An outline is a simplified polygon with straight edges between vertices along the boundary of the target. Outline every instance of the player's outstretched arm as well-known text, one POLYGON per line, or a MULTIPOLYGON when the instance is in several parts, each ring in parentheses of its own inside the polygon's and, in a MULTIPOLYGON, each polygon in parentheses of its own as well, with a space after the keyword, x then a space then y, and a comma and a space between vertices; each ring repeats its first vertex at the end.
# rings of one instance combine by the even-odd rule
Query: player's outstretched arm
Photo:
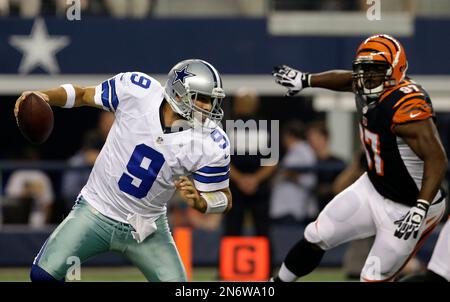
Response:
POLYGON ((75 107, 88 106, 100 108, 102 107, 95 103, 94 97, 95 95, 95 86, 89 87, 82 87, 74 85, 64 85, 64 86, 48 90, 43 91, 41 92, 49 96, 49 104, 53 106, 66 107, 75 107))
POLYGON ((324 88, 336 91, 343 91, 352 92, 352 72, 348 70, 332 70, 314 74, 301 71, 285 65, 278 66, 275 66, 272 72, 276 82, 288 89, 286 96, 292 96, 298 93, 305 88, 310 87, 324 88))
POLYGON ((191 207, 197 210, 202 213, 226 213, 231 209, 232 205, 232 197, 231 192, 228 188, 220 190, 213 192, 199 192, 195 187, 193 183, 189 178, 185 176, 181 176, 175 183, 175 185, 180 192, 182 199, 191 207))
POLYGON ((332 70, 326 71, 321 73, 311 74, 310 87, 324 88, 336 91, 351 92, 353 91, 352 86, 352 71, 346 70, 332 70))
POLYGON ((16 102, 15 107, 15 113, 17 116, 18 109, 21 101, 27 96, 32 93, 38 94, 40 96, 52 106, 56 106, 68 108, 74 107, 89 106, 98 108, 102 108, 101 106, 95 103, 94 94, 95 96, 95 87, 83 87, 72 85, 63 85, 63 86, 47 90, 41 91, 27 91, 23 92, 16 102))

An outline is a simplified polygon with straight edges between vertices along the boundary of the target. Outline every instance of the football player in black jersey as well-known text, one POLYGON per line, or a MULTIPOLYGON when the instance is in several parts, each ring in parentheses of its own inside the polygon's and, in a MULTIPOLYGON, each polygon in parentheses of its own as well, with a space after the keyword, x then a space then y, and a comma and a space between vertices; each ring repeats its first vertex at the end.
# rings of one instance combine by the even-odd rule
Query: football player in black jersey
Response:
POLYGON ((398 273, 419 248, 442 218, 445 208, 444 194, 440 187, 447 169, 447 158, 435 126, 435 116, 429 94, 419 85, 406 76, 408 65, 404 48, 395 38, 383 34, 372 36, 363 41, 357 50, 352 71, 335 70, 314 74, 300 71, 285 65, 275 67, 273 73, 276 82, 288 89, 287 95, 292 96, 307 87, 317 87, 340 91, 354 92, 355 96, 361 142, 365 148, 367 171, 353 184, 335 197, 321 212, 316 221, 306 227, 303 238, 290 249, 274 281, 292 281, 311 272, 320 262, 325 251, 345 242, 377 235, 360 276, 363 282, 394 281, 398 273))

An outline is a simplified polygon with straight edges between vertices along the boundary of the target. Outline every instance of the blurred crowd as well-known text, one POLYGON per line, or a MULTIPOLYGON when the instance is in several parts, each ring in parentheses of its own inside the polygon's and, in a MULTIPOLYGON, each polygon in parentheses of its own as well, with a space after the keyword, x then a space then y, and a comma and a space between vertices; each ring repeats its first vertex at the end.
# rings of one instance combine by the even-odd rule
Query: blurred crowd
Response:
MULTIPOLYGON (((33 18, 37 16, 65 16, 67 8, 75 3, 79 4, 82 16, 111 16, 117 18, 145 18, 151 16, 237 16, 256 16, 263 17, 274 11, 364 11, 374 3, 363 0, 262 0, 257 1, 251 0, 229 0, 225 1, 219 0, 149 0, 0 0, 0 16, 20 16, 26 18, 33 18)), ((397 0, 395 1, 382 1, 380 6, 383 12, 405 12, 422 15, 450 15, 450 0, 397 0)))

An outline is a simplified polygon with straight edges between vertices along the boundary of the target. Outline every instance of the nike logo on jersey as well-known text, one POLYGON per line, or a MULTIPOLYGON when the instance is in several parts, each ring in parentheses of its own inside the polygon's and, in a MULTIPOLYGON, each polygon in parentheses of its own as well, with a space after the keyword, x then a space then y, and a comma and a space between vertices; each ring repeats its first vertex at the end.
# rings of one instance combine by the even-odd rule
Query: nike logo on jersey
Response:
POLYGON ((227 159, 229 156, 230 155, 226 155, 225 154, 224 159, 227 159))
POLYGON ((410 113, 410 118, 414 118, 420 115, 422 113, 420 112, 414 114, 412 113, 410 113))

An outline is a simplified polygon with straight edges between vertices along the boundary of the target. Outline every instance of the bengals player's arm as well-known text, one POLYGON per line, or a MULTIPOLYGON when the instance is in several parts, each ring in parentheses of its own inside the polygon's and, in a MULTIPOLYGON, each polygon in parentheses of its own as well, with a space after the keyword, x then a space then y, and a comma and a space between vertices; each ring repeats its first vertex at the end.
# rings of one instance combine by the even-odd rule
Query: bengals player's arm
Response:
POLYGON ((315 87, 328 89, 336 91, 353 92, 352 85, 352 71, 346 70, 331 70, 320 73, 311 74, 310 83, 311 87, 315 87))
POLYGON ((393 130, 396 135, 402 138, 410 147, 414 151, 418 157, 424 161, 424 168, 422 186, 417 199, 424 199, 431 202, 436 195, 445 176, 448 162, 446 154, 441 142, 436 128, 431 118, 429 118, 422 120, 393 126, 393 130))

